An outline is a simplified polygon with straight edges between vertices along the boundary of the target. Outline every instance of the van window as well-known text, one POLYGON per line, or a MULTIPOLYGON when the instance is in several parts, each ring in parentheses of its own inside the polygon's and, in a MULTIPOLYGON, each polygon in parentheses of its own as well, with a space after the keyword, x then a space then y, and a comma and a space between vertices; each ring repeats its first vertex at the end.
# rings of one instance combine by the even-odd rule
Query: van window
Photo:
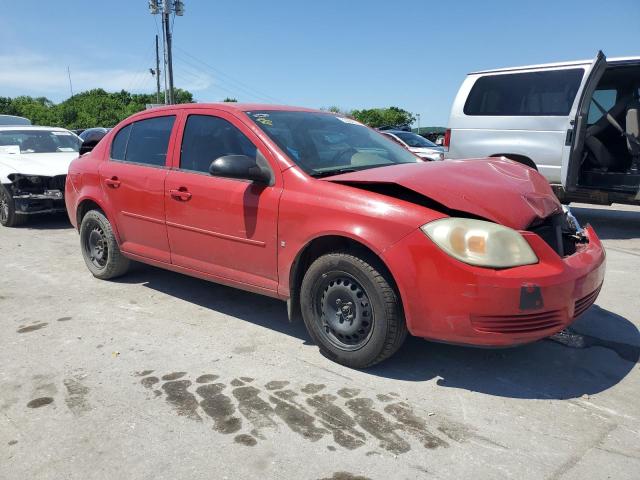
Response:
MULTIPOLYGON (((605 89, 601 90, 596 90, 593 95, 593 98, 607 111, 611 109, 615 105, 617 98, 617 90, 613 89, 605 89)), ((595 123, 602 117, 602 113, 596 106, 593 101, 591 101, 588 116, 588 124, 590 125, 595 123)))
POLYGON ((584 72, 582 68, 549 71, 491 75, 480 77, 472 88, 464 107, 464 114, 469 115, 500 116, 564 116, 569 114, 581 82, 584 72))
POLYGON ((229 122, 218 117, 203 115, 190 115, 187 120, 183 136, 180 163, 180 169, 198 172, 208 173, 210 164, 219 157, 227 155, 244 155, 255 159, 257 152, 256 146, 237 128, 229 122))
POLYGON ((175 120, 175 116, 161 116, 137 121, 119 131, 113 141, 111 151, 111 159, 153 166, 165 166, 168 145, 173 125, 175 120))

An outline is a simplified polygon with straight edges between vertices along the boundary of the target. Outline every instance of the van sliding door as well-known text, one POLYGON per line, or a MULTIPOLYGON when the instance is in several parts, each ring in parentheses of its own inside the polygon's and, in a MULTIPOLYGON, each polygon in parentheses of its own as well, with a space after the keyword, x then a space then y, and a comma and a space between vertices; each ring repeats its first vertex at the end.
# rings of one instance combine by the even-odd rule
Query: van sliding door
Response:
POLYGON ((585 77, 583 83, 572 112, 570 125, 567 134, 565 149, 563 153, 562 164, 562 183, 566 191, 575 191, 580 170, 580 164, 584 147, 588 114, 592 96, 607 66, 606 56, 600 50, 591 65, 591 66, 585 73, 585 77))

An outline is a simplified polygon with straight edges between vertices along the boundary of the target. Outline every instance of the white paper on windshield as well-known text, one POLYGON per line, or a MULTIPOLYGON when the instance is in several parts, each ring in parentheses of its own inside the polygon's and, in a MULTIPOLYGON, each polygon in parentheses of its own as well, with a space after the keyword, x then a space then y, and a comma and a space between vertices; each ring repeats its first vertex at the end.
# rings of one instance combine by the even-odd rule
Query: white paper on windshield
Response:
POLYGON ((352 119, 345 117, 341 117, 337 116, 339 117, 335 117, 344 123, 357 125, 361 126, 365 126, 363 124, 353 119, 352 119))
POLYGON ((74 152, 77 151, 70 147, 59 147, 56 149, 60 152, 74 152))
POLYGON ((69 132, 57 131, 55 131, 50 132, 54 135, 61 136, 70 136, 73 135, 69 132))
POLYGON ((0 153, 16 154, 20 154, 20 149, 19 145, 6 145, 4 146, 0 146, 0 153))

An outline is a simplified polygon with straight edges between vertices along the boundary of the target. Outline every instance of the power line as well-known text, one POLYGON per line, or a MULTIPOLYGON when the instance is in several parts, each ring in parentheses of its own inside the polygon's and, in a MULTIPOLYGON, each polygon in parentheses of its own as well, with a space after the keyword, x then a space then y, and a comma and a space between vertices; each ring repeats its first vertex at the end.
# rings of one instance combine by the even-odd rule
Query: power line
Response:
MULTIPOLYGON (((202 71, 199 66, 198 66, 187 59, 180 56, 175 57, 182 65, 183 70, 190 73, 193 77, 195 77, 204 75, 208 77, 210 73, 202 71)), ((212 88, 216 88, 222 90, 235 97, 239 97, 239 91, 233 86, 225 86, 218 83, 214 81, 212 88)), ((260 101, 264 101, 264 98, 257 96, 252 93, 244 94, 260 101)))
POLYGON ((258 90, 235 78, 221 70, 196 57, 192 54, 179 47, 175 47, 176 50, 196 61, 217 74, 227 78, 227 83, 236 83, 239 89, 252 93, 252 96, 265 99, 269 99, 270 102, 282 103, 286 103, 279 99, 278 99, 258 90))

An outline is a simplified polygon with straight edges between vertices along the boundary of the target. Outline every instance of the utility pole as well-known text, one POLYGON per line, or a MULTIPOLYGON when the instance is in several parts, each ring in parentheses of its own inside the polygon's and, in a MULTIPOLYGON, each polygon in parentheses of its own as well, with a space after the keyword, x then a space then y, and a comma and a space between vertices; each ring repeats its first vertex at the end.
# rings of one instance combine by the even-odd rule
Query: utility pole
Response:
POLYGON ((158 36, 156 33, 155 39, 156 61, 156 67, 155 72, 157 88, 156 97, 156 103, 160 103, 160 76, 159 49, 158 36))
POLYGON ((173 77, 172 54, 172 50, 171 45, 172 37, 170 29, 171 0, 164 0, 163 7, 163 14, 162 14, 164 26, 165 38, 166 52, 167 64, 166 69, 168 76, 168 104, 174 104, 174 90, 173 77))
POLYGON ((67 65, 67 70, 69 83, 71 99, 73 96, 73 91, 71 78, 69 65, 68 67, 67 65))
POLYGON ((162 14, 163 39, 165 71, 165 104, 172 104, 175 102, 174 93, 172 55, 172 38, 170 16, 172 12, 177 16, 182 16, 184 13, 184 4, 182 0, 153 0, 149 0, 149 7, 151 14, 162 14), (162 6, 159 5, 162 1, 162 6))

